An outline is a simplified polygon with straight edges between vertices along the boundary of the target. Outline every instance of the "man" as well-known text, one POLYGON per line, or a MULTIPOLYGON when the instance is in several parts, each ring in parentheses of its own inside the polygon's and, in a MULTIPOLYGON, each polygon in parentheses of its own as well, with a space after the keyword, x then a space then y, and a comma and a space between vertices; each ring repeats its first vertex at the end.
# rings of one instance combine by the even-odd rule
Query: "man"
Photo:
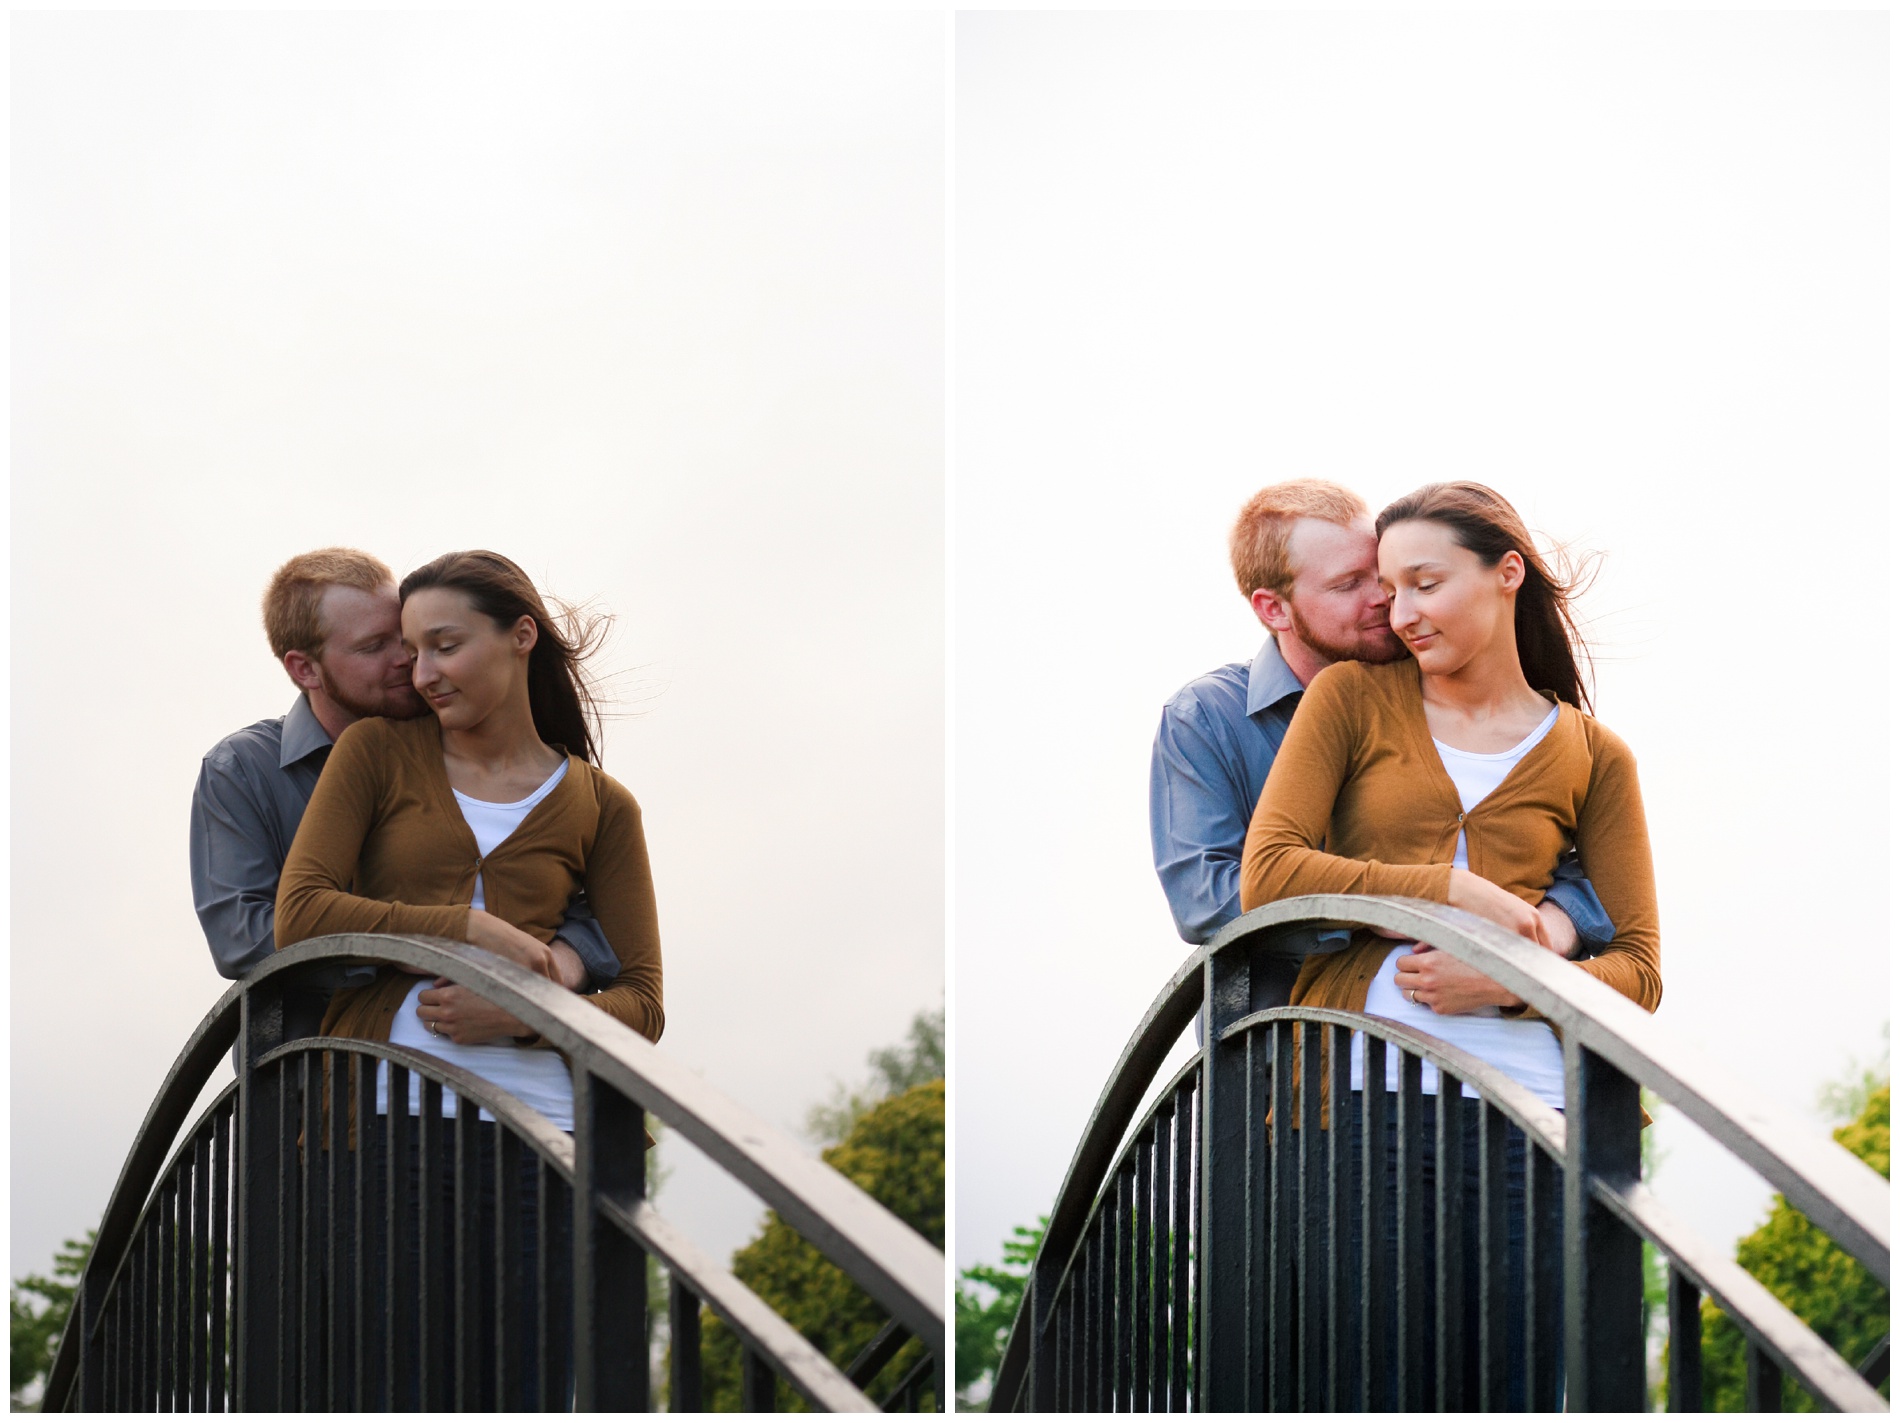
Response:
MULTIPOLYGON (((1307 683, 1336 661, 1392 662, 1406 654, 1389 625, 1389 603, 1377 576, 1377 542, 1367 505, 1349 490, 1320 480, 1297 480, 1263 489, 1245 504, 1230 536, 1230 557, 1237 582, 1269 636, 1251 663, 1231 663, 1189 683, 1164 707, 1151 761, 1151 832, 1155 863, 1179 933, 1190 944, 1206 943, 1239 914, 1239 867, 1254 807, 1307 683)), ((1570 855, 1538 909, 1554 948, 1569 957, 1598 952, 1613 938, 1613 926, 1570 855)))
MULTIPOLYGON (((263 619, 271 650, 300 692, 286 716, 262 721, 227 736, 204 757, 191 810, 190 863, 196 909, 220 975, 237 980, 274 952, 273 924, 277 885, 294 836, 334 741, 352 722, 374 715, 406 720, 426 710, 410 682, 411 657, 402 647, 397 582, 386 564, 354 549, 328 548, 294 557, 274 573, 263 599, 263 619)), ((578 900, 551 946, 562 983, 574 992, 605 985, 620 967, 597 924, 578 900)), ((442 1033, 458 1042, 479 1042, 522 1029, 516 1020, 458 985, 440 985, 424 992, 424 1000, 441 1011, 442 1033)))

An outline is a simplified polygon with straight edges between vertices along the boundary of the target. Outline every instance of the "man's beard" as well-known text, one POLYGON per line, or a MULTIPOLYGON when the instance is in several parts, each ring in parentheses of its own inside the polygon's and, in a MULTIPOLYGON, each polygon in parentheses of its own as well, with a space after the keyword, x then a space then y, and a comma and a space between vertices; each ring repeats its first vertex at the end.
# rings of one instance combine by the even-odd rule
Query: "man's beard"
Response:
POLYGON ((1317 636, 1303 618, 1295 604, 1288 600, 1286 607, 1295 633, 1308 648, 1333 662, 1354 661, 1381 664, 1396 661, 1408 655, 1404 644, 1387 628, 1385 638, 1367 639, 1363 630, 1360 639, 1350 643, 1339 643, 1317 636))
POLYGON ((355 718, 382 717, 393 719, 410 719, 421 714, 427 707, 407 682, 401 688, 381 688, 381 701, 366 703, 344 693, 337 685, 321 663, 316 663, 321 685, 331 701, 355 718))

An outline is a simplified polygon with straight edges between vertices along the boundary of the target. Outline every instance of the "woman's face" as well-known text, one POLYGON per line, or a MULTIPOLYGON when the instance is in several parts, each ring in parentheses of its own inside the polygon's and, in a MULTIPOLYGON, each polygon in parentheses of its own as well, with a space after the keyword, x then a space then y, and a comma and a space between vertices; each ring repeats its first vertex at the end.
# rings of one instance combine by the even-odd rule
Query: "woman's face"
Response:
POLYGON ((446 729, 463 730, 476 726, 526 684, 527 659, 539 633, 532 617, 524 615, 511 627, 501 627, 475 608, 468 595, 453 588, 429 588, 414 593, 402 607, 403 645, 414 655, 413 684, 446 729))
POLYGON ((1441 676, 1455 673, 1501 638, 1511 635, 1515 590, 1523 581, 1523 561, 1516 552, 1507 552, 1497 565, 1487 568, 1475 553, 1458 544, 1450 527, 1434 521, 1414 520, 1391 524, 1378 542, 1379 579, 1391 600, 1390 623, 1426 674, 1441 676))

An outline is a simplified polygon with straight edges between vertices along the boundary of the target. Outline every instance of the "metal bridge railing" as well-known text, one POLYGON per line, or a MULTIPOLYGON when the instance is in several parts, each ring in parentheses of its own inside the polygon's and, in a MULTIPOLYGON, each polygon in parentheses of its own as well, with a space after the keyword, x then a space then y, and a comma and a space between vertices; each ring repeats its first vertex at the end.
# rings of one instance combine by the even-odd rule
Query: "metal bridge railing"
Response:
POLYGON ((1474 916, 1420 900, 1311 895, 1248 913, 1182 964, 1143 1018, 1102 1091, 1053 1210, 991 1392, 991 1411, 1465 1410, 1508 1408, 1637 1411, 1647 1408, 1641 1249, 1649 1241, 1668 1262, 1668 1408, 1701 1410, 1700 1297, 1710 1295, 1745 1336, 1750 1409, 1778 1410, 1784 1372, 1831 1409, 1884 1412, 1885 1346, 1859 1368, 1841 1357, 1739 1266, 1663 1207, 1640 1179, 1640 1088, 1648 1087, 1754 1169, 1885 1285, 1889 1278, 1889 1183, 1826 1136, 1758 1099, 1656 1025, 1646 1012, 1572 965, 1474 916), (1439 1040, 1377 1016, 1283 1006, 1315 929, 1355 925, 1428 942, 1493 978, 1548 1018, 1563 1037, 1567 1106, 1560 1114, 1500 1072, 1439 1040), (1199 1016, 1204 1047, 1139 1110, 1170 1050, 1199 1016), (1351 1089, 1353 1038, 1359 1038, 1365 1084, 1397 1079, 1397 1093, 1351 1089), (1440 1074, 1440 1097, 1420 1091, 1427 1063, 1440 1074))
POLYGON ((148 1111, 110 1200, 44 1391, 45 1411, 427 1410, 646 1410, 651 1407, 646 1256, 658 1257, 669 1279, 671 1411, 704 1407, 699 1311, 705 1305, 741 1340, 743 1406, 769 1411, 780 1377, 820 1411, 878 1411, 865 1391, 913 1336, 925 1355, 884 1391, 883 1407, 907 1410, 944 1395, 943 1256, 846 1179, 615 1020, 556 986, 486 952, 440 939, 339 934, 284 950, 229 990, 191 1036, 148 1111), (645 1114, 649 1111, 755 1193, 891 1315, 889 1325, 842 1371, 753 1292, 672 1226, 646 1198, 645 1114), (368 961, 398 964, 466 985, 547 1037, 567 1058, 575 1082, 572 1136, 506 1092, 430 1056, 383 1044, 316 1036, 327 993, 340 966, 368 961), (234 1041, 240 1045, 238 1078, 180 1135, 191 1106, 234 1041), (444 1089, 458 1098, 453 1116, 442 1115, 444 1089), (417 1083, 421 1113, 402 1110, 417 1083), (390 1110, 378 1113, 379 1071, 390 1110))

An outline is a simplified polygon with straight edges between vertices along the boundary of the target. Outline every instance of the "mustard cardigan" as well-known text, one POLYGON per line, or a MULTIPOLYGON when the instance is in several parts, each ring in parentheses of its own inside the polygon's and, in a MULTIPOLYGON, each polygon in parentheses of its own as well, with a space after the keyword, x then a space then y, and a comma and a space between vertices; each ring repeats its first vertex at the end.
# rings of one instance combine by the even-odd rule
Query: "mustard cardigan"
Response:
MULTIPOLYGON (((565 777, 485 859, 448 784, 438 720, 426 714, 408 721, 368 718, 347 728, 334 746, 296 836, 279 883, 274 934, 279 949, 322 934, 357 932, 434 935, 465 941, 475 876, 481 874, 487 910, 540 940, 553 939, 575 890, 582 888, 622 967, 611 984, 587 1000, 655 1042, 664 1027, 662 968, 655 902, 639 808, 630 793, 600 769, 570 755, 565 777)), ((387 1042, 393 1017, 416 977, 386 966, 369 986, 337 992, 321 1025, 323 1033, 387 1042)))
MULTIPOLYGON (((1306 691, 1255 809, 1243 853, 1240 894, 1243 910, 1296 895, 1330 893, 1408 896, 1446 903, 1458 831, 1464 828, 1470 871, 1534 904, 1542 899, 1561 853, 1571 844, 1617 929, 1607 950, 1577 965, 1653 1013, 1661 999, 1660 936, 1650 851, 1634 758, 1625 743, 1594 719, 1560 702, 1558 720, 1497 788, 1466 815, 1429 733, 1417 663, 1409 658, 1387 665, 1342 662, 1319 672, 1306 691)), ((1368 988, 1393 944, 1364 930, 1342 952, 1309 956, 1296 980, 1290 1002, 1363 1012, 1368 988)), ((1523 1007, 1506 1015, 1537 1015, 1523 1007)))

